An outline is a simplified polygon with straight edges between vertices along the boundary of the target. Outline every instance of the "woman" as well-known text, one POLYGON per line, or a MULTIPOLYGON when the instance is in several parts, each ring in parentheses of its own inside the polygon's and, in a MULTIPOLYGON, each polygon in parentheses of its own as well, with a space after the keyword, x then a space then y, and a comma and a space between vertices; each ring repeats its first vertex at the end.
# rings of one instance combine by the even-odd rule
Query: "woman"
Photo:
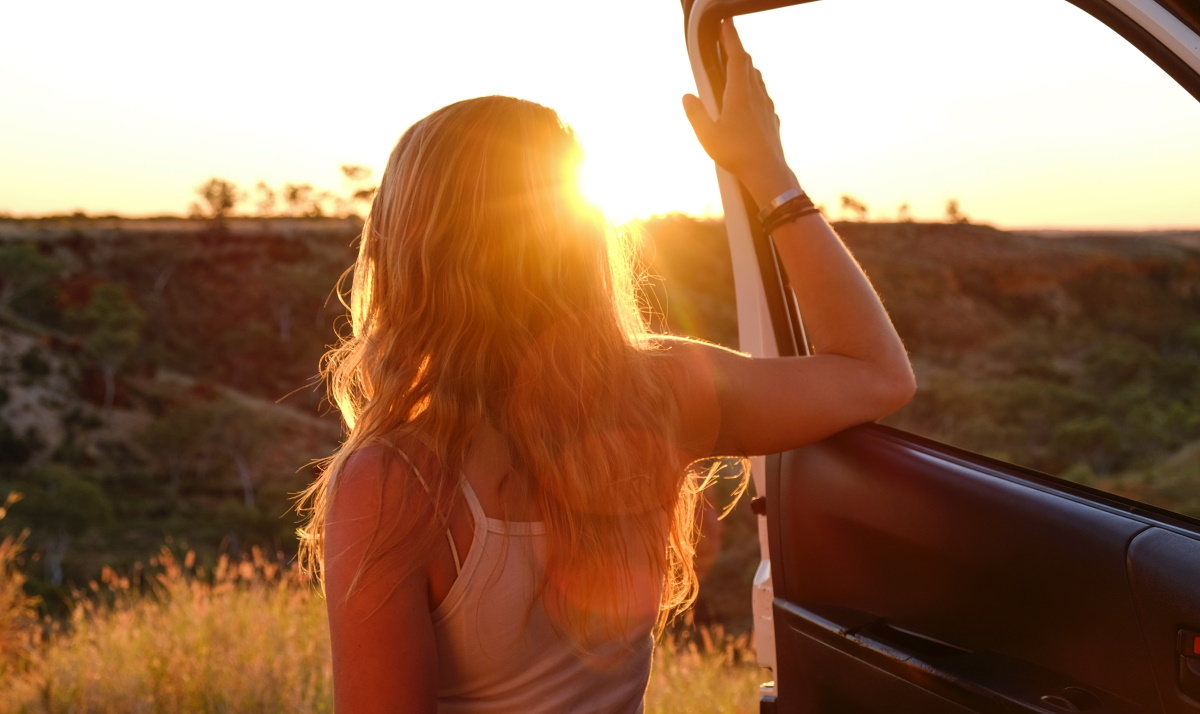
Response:
POLYGON ((648 676, 654 625, 694 600, 697 480, 684 476, 691 461, 712 455, 748 455, 781 451, 882 416, 907 403, 915 387, 907 356, 870 284, 830 227, 805 198, 783 156, 773 104, 730 22, 721 32, 729 63, 723 113, 714 121, 691 95, 683 103, 700 142, 714 160, 737 176, 762 208, 798 297, 816 354, 810 357, 760 360, 695 341, 648 335, 639 317, 627 251, 610 238, 602 218, 577 199, 578 144, 551 110, 522 100, 489 96, 443 107, 408 129, 394 150, 363 233, 351 297, 353 334, 327 355, 323 370, 350 432, 306 497, 311 518, 303 538, 305 561, 324 577, 332 639, 336 706, 345 712, 639 712, 648 676))

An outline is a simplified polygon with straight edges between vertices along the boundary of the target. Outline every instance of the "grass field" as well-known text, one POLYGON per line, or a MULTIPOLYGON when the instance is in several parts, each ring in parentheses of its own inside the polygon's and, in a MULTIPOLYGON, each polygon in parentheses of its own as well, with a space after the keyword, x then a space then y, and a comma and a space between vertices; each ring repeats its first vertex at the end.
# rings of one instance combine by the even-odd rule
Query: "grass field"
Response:
MULTIPOLYGON (((107 569, 88 591, 75 593, 70 621, 52 624, 31 619, 20 602, 0 603, 0 634, 0 713, 19 712, 332 712, 332 686, 324 601, 309 583, 258 553, 239 563, 223 557, 211 570, 198 566, 190 553, 179 560, 165 548, 145 569, 126 576, 107 569)), ((729 637, 719 629, 678 629, 658 646, 647 698, 646 712, 756 712, 758 672, 747 637, 729 637)), ((14 571, 8 569, 0 575, 12 584, 14 571)))

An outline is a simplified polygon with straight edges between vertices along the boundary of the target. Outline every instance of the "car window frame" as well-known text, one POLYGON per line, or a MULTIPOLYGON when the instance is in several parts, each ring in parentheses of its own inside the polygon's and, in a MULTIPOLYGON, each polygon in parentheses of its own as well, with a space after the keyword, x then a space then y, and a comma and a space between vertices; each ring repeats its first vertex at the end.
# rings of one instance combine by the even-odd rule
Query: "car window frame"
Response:
MULTIPOLYGON (((798 306, 771 239, 753 219, 755 204, 743 186, 728 172, 717 166, 716 170, 725 217, 725 223, 734 275, 740 350, 758 357, 806 355, 810 350, 798 306)), ((1200 0, 1063 0, 1083 10, 1116 32, 1154 62, 1196 100, 1200 102, 1200 0)), ((688 53, 697 85, 697 93, 711 115, 719 113, 724 84, 723 59, 716 36, 722 19, 813 2, 817 0, 681 0, 688 53)), ((758 659, 760 666, 776 671, 768 529, 761 512, 758 521, 761 558, 754 580, 752 593, 758 659)), ((1138 512, 1179 522, 1184 528, 1200 525, 1199 521, 1168 510, 1016 466, 1035 482, 1052 478, 1059 489, 1063 484, 1083 496, 1104 501, 1126 512, 1138 512)), ((757 494, 766 494, 767 473, 779 474, 781 455, 750 458, 751 478, 757 494)), ((919 448, 922 443, 948 447, 975 458, 988 458, 906 432, 885 427, 871 427, 889 431, 919 448)), ((763 696, 773 695, 773 682, 762 687, 763 696)), ((1007 467, 1016 465, 995 461, 1007 467)))

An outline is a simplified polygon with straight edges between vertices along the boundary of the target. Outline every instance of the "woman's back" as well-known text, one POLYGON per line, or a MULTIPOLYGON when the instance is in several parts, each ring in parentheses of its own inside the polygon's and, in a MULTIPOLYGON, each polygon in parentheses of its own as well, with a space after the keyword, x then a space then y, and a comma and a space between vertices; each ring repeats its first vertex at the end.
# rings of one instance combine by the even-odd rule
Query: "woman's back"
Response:
POLYGON ((540 596, 545 554, 545 528, 541 522, 504 520, 486 515, 467 479, 462 483, 473 526, 472 540, 453 583, 432 614, 438 650, 438 695, 440 712, 557 712, 572 711, 639 712, 649 674, 655 609, 630 622, 624 640, 612 640, 585 654, 566 641, 550 619, 540 596))
POLYGON ((695 598, 698 481, 685 473, 690 461, 712 455, 747 455, 779 451, 884 415, 909 400, 914 386, 906 354, 870 285, 837 237, 800 190, 779 149, 778 118, 731 25, 722 36, 730 62, 723 115, 711 119, 692 97, 685 104, 697 135, 717 162, 735 173, 762 207, 818 354, 805 358, 757 360, 712 345, 648 335, 637 302, 630 250, 578 196, 579 152, 573 133, 546 107, 502 96, 468 100, 440 109, 408 129, 394 150, 364 229, 350 302, 353 332, 327 354, 322 370, 349 429, 346 440, 305 496, 310 519, 302 541, 307 561, 325 575, 338 707, 357 711, 508 711, 545 698, 561 711, 633 711, 650 665, 649 631, 695 598), (512 528, 503 521, 539 521, 543 528, 512 528))

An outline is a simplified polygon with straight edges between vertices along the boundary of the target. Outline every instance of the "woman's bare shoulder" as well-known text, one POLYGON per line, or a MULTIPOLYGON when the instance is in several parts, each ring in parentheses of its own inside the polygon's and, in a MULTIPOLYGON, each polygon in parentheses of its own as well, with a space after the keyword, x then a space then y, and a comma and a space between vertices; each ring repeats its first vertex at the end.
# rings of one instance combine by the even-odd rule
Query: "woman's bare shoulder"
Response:
POLYGON ((679 406, 681 439, 684 448, 697 459, 719 454, 718 438, 721 431, 721 396, 725 372, 721 364, 730 359, 745 359, 740 353, 721 346, 695 339, 668 335, 653 337, 651 344, 669 367, 663 371, 679 406))
POLYGON ((334 476, 335 480, 361 487, 387 482, 406 483, 431 483, 423 473, 432 468, 432 452, 420 439, 410 436, 393 437, 376 439, 359 446, 347 456, 334 476))
POLYGON ((670 365, 667 373, 677 391, 690 392, 698 390, 698 396, 705 398, 712 397, 721 389, 726 370, 724 366, 732 361, 743 361, 749 359, 747 355, 726 347, 697 339, 670 335, 664 335, 653 338, 652 344, 656 352, 666 359, 670 365))
MULTIPOLYGON (((332 478, 334 486, 333 492, 339 501, 360 502, 369 496, 381 497, 385 486, 410 477, 405 462, 399 462, 383 444, 370 444, 357 449, 344 460, 332 478)), ((397 491, 393 487, 387 491, 397 491)))
POLYGON ((418 467, 419 456, 416 450, 407 446, 403 451, 392 444, 372 443, 358 448, 345 459, 332 478, 330 499, 329 526, 338 524, 351 531, 376 529, 391 523, 392 527, 412 518, 431 515, 431 503, 425 480, 418 467))

